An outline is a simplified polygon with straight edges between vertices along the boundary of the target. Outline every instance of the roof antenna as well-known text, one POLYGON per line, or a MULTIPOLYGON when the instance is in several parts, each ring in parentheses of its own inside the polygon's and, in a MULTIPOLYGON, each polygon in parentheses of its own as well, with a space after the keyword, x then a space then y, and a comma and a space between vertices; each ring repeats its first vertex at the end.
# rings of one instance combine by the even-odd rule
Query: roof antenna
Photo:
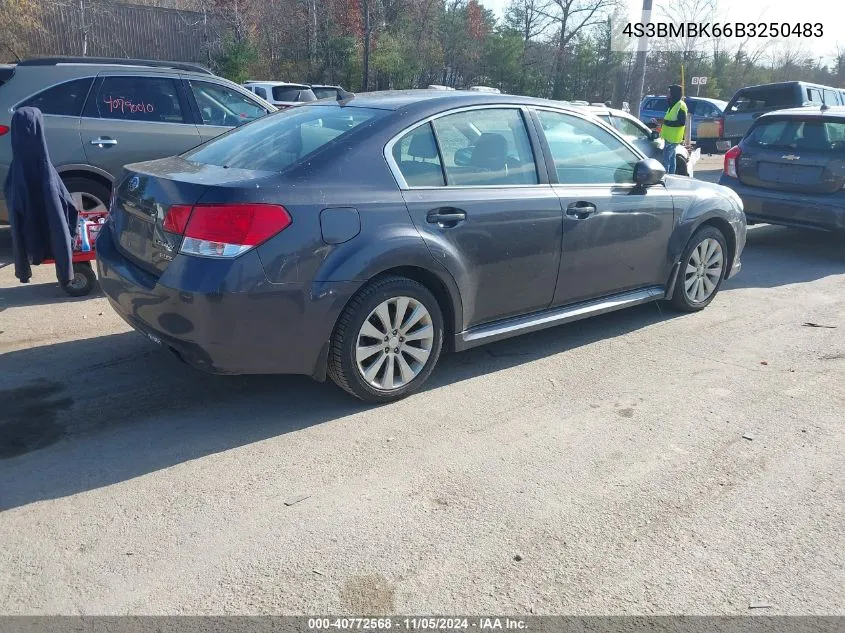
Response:
POLYGON ((355 98, 355 94, 347 91, 341 87, 339 87, 336 99, 340 106, 344 106, 348 104, 352 100, 355 98))

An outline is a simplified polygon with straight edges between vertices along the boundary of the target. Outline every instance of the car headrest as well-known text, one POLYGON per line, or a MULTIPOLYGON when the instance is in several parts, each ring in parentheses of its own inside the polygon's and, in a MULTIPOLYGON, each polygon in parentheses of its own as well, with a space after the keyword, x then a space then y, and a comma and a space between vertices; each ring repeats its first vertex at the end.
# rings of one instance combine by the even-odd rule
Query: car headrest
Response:
POLYGON ((407 152, 411 157, 427 159, 434 158, 438 156, 437 148, 434 140, 431 134, 417 133, 413 135, 407 152))
POLYGON ((479 138, 474 148, 470 162, 472 166, 493 170, 500 170, 505 168, 507 157, 507 140, 501 134, 493 133, 483 133, 479 138))

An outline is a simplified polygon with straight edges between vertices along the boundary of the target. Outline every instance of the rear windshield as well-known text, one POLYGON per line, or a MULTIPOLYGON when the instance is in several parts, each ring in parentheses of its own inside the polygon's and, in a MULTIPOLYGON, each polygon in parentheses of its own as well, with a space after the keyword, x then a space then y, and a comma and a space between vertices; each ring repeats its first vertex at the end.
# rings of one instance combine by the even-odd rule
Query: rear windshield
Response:
POLYGON ((318 99, 323 99, 330 98, 334 99, 337 98, 337 89, 329 87, 324 88, 312 87, 312 90, 318 99))
POLYGON ((648 100, 645 104, 643 109, 647 110, 651 110, 666 111, 668 108, 668 100, 664 97, 656 97, 648 100))
POLYGON ((742 90, 731 100, 728 108, 729 112, 750 112, 768 110, 801 105, 797 100, 794 86, 788 85, 742 90))
POLYGON ((184 155, 186 159, 198 163, 234 168, 263 171, 282 171, 322 146, 346 134, 363 123, 386 114, 384 110, 334 106, 316 106, 295 108, 265 117, 214 140, 184 155))
POLYGON ((272 88, 273 100, 277 101, 292 102, 309 102, 316 101, 317 97, 311 89, 307 87, 276 86, 272 88))
POLYGON ((776 119, 758 122, 749 134, 744 143, 765 149, 772 149, 823 152, 840 153, 845 154, 845 120, 834 121, 830 120, 814 119, 805 120, 792 118, 790 119, 776 119))

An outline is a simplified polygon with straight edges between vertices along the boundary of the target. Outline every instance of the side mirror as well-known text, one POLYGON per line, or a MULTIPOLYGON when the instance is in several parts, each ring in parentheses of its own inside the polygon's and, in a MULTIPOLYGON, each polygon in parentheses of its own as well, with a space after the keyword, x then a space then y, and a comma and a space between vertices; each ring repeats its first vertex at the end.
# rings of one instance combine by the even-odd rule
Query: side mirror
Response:
POLYGON ((655 185, 661 182, 665 176, 665 168, 661 163, 654 159, 644 159, 635 164, 634 171, 634 180, 637 185, 642 186, 650 186, 655 185))
POLYGON ((660 137, 660 133, 656 130, 652 130, 650 134, 650 139, 652 140, 656 140, 660 137))
POLYGON ((454 162, 456 166, 460 166, 462 167, 471 165, 473 150, 472 146, 471 147, 463 148, 456 151, 454 157, 454 162))

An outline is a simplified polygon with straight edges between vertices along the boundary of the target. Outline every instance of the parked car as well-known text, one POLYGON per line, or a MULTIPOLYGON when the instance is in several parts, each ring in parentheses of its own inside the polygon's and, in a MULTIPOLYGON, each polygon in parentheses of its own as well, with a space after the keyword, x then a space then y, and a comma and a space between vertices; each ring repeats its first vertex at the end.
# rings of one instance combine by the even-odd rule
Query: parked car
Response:
MULTIPOLYGON (((664 141, 659 137, 659 133, 651 129, 633 116, 621 110, 613 109, 600 104, 586 107, 584 109, 614 128, 645 155, 662 162, 664 141)), ((694 168, 687 148, 679 144, 675 149, 677 175, 693 176, 694 168)))
POLYGON ((321 99, 337 99, 342 92, 345 92, 341 86, 333 85, 329 85, 311 84, 311 88, 318 100, 321 99))
POLYGON ((682 311, 699 311, 712 301, 724 279, 739 272, 746 226, 739 198, 727 188, 664 174, 662 166, 587 113, 540 99, 478 93, 419 90, 364 94, 342 102, 321 101, 264 118, 179 157, 132 165, 117 189, 109 220, 97 242, 100 283, 112 306, 129 324, 197 368, 220 373, 299 373, 332 380, 357 397, 379 403, 398 399, 422 387, 443 349, 460 350, 620 308, 666 298, 682 311))
POLYGON ((309 85, 272 81, 263 82, 259 81, 250 81, 243 84, 244 87, 281 110, 319 100, 309 85))
MULTIPOLYGON (((690 132, 691 140, 695 142, 702 150, 711 152, 717 149, 717 143, 721 135, 722 116, 728 102, 710 98, 685 96, 685 98, 692 124, 690 132)), ((649 95, 644 98, 641 104, 639 115, 640 120, 649 125, 654 118, 661 125, 668 108, 668 102, 666 96, 649 95)))
POLYGON ((755 121, 745 138, 725 154, 724 172, 719 182, 735 191, 742 198, 749 221, 835 231, 845 230, 845 107, 828 108, 803 108, 778 111, 762 115, 755 121))
POLYGON ((479 85, 477 86, 472 86, 468 88, 469 91, 478 92, 482 92, 496 94, 501 94, 500 89, 493 87, 483 86, 479 85))
POLYGON ((738 144, 757 118, 766 112, 804 106, 813 106, 818 107, 825 104, 829 106, 845 105, 845 90, 806 82, 793 81, 760 85, 743 88, 737 91, 725 108, 723 130, 720 139, 719 147, 722 151, 738 144))
MULTIPOLYGON (((119 177, 124 164, 182 153, 234 127, 263 116, 275 108, 236 85, 196 65, 171 62, 122 59, 85 58, 43 58, 23 61, 0 70, 0 182, 4 181, 12 158, 8 125, 13 111, 21 106, 35 106, 42 110, 51 158, 79 208, 86 211, 104 210, 109 199, 112 182, 119 177)), ((0 190, 0 220, 8 222, 8 212, 0 190)))

